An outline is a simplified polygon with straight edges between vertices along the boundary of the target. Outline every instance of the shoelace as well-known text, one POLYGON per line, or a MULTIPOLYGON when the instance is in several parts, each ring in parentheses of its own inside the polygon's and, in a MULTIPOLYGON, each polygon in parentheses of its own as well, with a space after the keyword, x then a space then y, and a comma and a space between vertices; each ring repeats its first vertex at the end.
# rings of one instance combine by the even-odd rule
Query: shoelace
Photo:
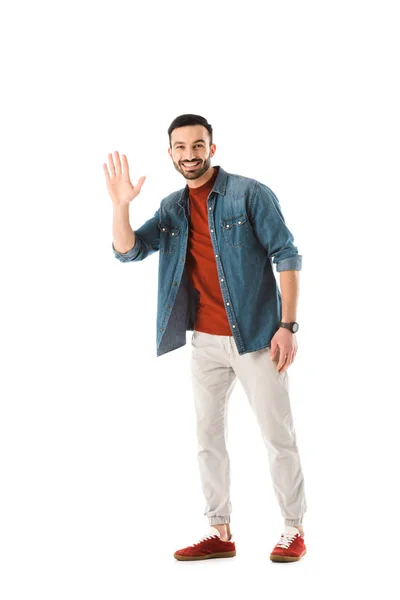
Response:
POLYGON ((287 549, 288 547, 297 536, 299 534, 294 534, 284 533, 286 534, 282 534, 280 540, 276 545, 287 549))
POLYGON ((197 542, 193 544, 192 543, 192 547, 194 547, 202 542, 206 540, 214 539, 219 537, 215 535, 206 535, 203 537, 197 542))

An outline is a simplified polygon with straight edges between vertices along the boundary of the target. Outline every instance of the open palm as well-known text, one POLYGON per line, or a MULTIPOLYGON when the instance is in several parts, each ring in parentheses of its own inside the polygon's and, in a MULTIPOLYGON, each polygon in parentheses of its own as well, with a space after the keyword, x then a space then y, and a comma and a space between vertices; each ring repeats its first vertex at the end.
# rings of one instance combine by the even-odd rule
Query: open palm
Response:
POLYGON ((147 176, 140 177, 135 187, 133 186, 130 180, 128 161, 126 155, 122 154, 122 165, 118 152, 114 151, 114 159, 111 153, 108 154, 109 168, 107 168, 107 164, 103 162, 103 168, 106 180, 107 189, 113 203, 120 205, 128 205, 140 192, 142 186, 147 176))

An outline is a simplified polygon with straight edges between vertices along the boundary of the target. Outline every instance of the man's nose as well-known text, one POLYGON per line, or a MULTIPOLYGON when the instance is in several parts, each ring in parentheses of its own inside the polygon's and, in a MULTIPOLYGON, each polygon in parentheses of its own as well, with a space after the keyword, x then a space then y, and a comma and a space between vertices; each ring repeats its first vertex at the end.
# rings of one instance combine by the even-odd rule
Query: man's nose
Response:
POLYGON ((185 162, 189 162, 193 160, 197 160, 196 154, 194 150, 190 150, 189 152, 188 150, 183 160, 185 162))

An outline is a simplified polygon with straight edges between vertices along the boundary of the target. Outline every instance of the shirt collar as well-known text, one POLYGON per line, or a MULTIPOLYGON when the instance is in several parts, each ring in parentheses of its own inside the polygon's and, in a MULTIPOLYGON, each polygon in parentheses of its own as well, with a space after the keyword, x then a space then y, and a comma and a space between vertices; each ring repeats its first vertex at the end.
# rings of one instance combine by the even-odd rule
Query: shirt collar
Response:
MULTIPOLYGON (((213 188, 210 193, 215 192, 222 195, 225 195, 226 191, 227 182, 228 174, 220 165, 217 165, 219 168, 218 174, 214 182, 213 188)), ((189 187, 187 184, 182 191, 181 195, 176 202, 178 204, 183 208, 187 200, 189 192, 189 187)))

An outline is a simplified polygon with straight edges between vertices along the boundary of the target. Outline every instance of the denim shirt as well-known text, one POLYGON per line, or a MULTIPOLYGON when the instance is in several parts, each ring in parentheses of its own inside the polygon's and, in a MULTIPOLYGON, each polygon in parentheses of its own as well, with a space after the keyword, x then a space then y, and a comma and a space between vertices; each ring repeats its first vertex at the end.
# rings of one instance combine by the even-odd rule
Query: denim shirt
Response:
MULTIPOLYGON (((293 243, 293 236, 286 225, 278 199, 269 187, 255 179, 229 173, 220 167, 213 187, 208 197, 208 226, 215 257, 221 292, 230 328, 240 355, 267 347, 281 323, 281 295, 273 270, 272 261, 278 272, 285 270, 302 270, 302 259, 293 243)), ((156 351, 156 357, 186 345, 186 331, 193 331, 200 294, 191 284, 185 267, 188 241, 190 210, 188 185, 163 199, 154 215, 135 231, 135 245, 127 253, 120 253, 112 246, 115 257, 122 262, 140 261, 159 251, 156 351)))

